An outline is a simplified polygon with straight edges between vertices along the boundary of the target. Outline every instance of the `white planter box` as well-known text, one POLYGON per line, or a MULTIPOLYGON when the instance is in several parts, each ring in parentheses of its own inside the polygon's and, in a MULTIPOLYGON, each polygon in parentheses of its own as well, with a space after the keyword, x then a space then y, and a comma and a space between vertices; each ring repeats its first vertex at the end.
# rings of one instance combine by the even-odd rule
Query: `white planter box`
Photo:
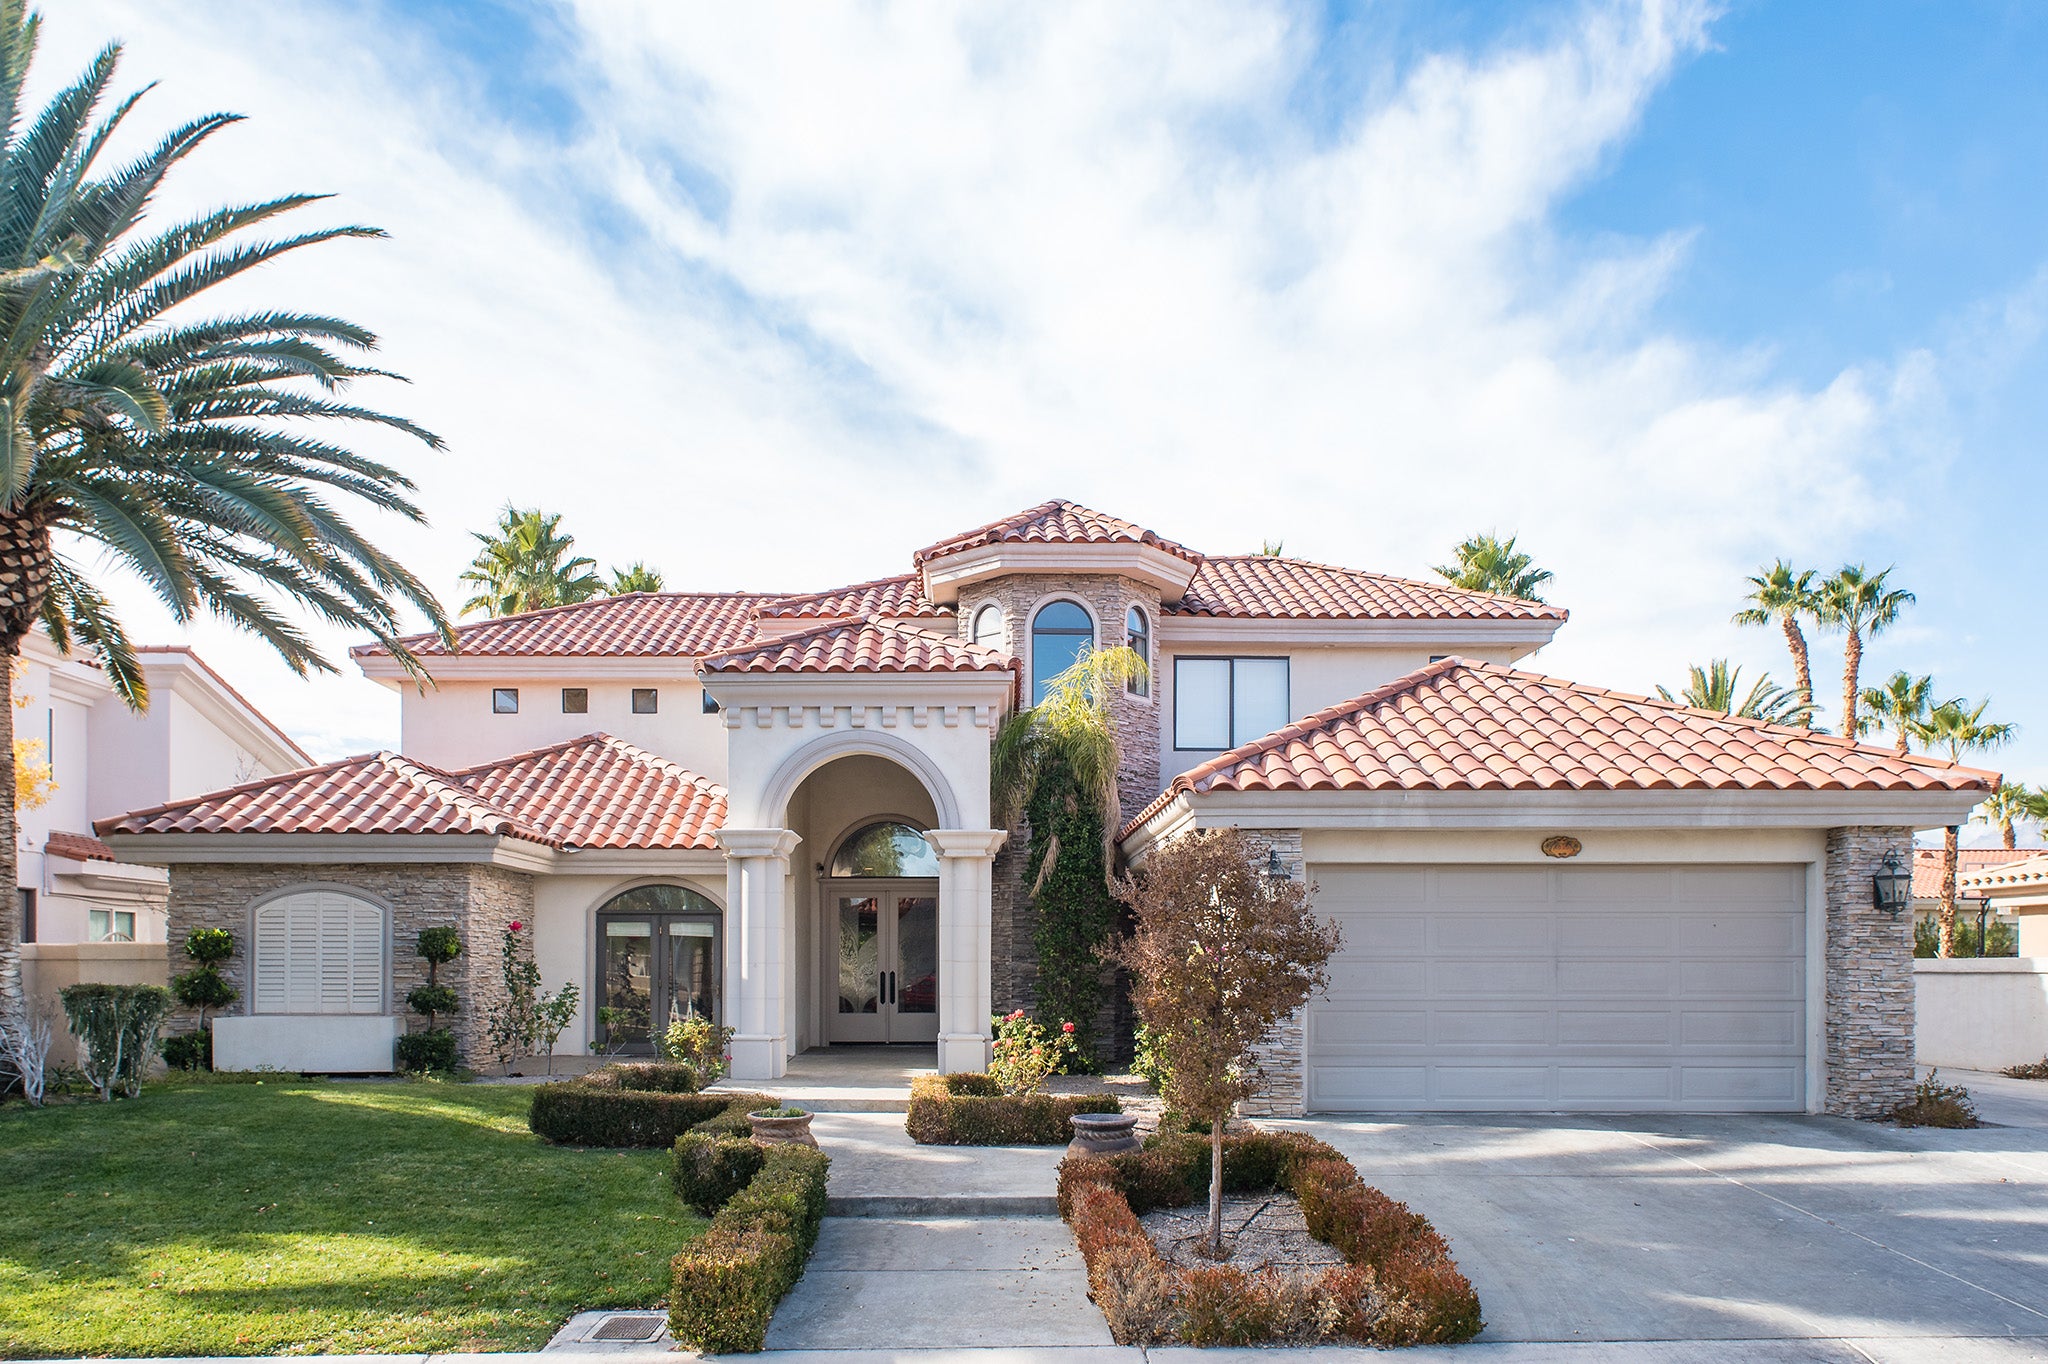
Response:
POLYGON ((394 1048, 404 1022, 399 1016, 359 1015, 232 1015, 214 1019, 214 1069, 225 1071, 274 1070, 313 1073, 390 1073, 395 1069, 394 1048))
POLYGON ((1916 993, 1916 1058, 1920 1065, 1994 1071, 2048 1057, 2048 959, 2021 957, 1976 959, 1918 959, 1914 962, 1916 993))

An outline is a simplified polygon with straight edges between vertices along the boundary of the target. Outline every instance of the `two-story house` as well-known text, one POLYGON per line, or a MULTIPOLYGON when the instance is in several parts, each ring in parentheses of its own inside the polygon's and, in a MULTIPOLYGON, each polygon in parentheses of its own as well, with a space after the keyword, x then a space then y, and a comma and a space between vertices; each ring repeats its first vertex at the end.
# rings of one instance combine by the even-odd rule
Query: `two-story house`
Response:
POLYGON ((218 923, 244 944, 231 967, 247 1012, 219 1021, 220 1064, 387 1070, 423 926, 455 924, 469 949, 450 972, 465 1001, 454 1022, 466 1056, 481 1061, 504 933, 528 935, 547 988, 576 982, 585 1004, 562 1046, 643 1045, 672 1013, 696 1008, 734 1027, 734 1075, 769 1082, 808 1048, 892 1042, 924 1045, 947 1071, 986 1066, 992 1011, 1032 1003, 1031 903, 1020 882, 1021 835, 990 822, 990 737, 1085 650, 1130 644, 1151 668, 1112 708, 1122 753, 1120 854, 1134 864, 1182 829, 1234 825, 1253 831, 1273 875, 1309 876, 1345 937, 1330 991, 1269 1041, 1273 1110, 1540 1109, 1879 1111, 1912 1084, 1911 918, 1879 906, 1873 876, 1909 859, 1912 830, 1961 820, 1992 775, 1516 670, 1567 621, 1556 607, 1281 557, 1210 556, 1120 519, 1055 501, 917 550, 902 575, 812 594, 634 594, 460 627, 455 653, 428 636, 414 642, 437 684, 419 692, 384 650, 357 649, 361 669, 404 695, 401 747, 104 820, 99 831, 124 857, 170 867, 172 928, 218 923))

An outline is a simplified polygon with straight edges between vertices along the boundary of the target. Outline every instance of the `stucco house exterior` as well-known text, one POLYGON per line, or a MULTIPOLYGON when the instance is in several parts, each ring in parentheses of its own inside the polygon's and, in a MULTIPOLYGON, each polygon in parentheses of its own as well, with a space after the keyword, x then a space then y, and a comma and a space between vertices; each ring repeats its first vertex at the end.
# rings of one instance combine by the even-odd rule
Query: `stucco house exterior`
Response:
POLYGON ((1567 623, 1561 608, 1281 557, 1207 555, 1124 520, 1056 500, 922 548, 898 576, 817 593, 641 593, 459 627, 459 650, 416 641, 438 685, 420 692, 380 648, 357 649, 357 665, 404 695, 401 747, 106 819, 98 833, 125 858, 169 867, 172 930, 209 922, 234 928, 247 949, 230 963, 246 1012, 219 1021, 217 1055, 305 1069, 387 1069, 407 990, 425 974, 411 949, 419 927, 449 922, 470 946, 455 968, 462 1047, 477 1060, 504 930, 528 934, 548 989, 576 981, 586 1003, 561 1046, 638 1045, 673 1012, 695 1007, 732 1026, 735 1077, 771 1082, 798 1051, 882 1041, 925 1045, 947 1071, 986 1066, 991 1012, 1034 1002, 1031 908, 1021 880, 1024 832, 991 825, 988 745, 997 725, 1086 649, 1130 644, 1150 661, 1150 678, 1116 699, 1123 855, 1135 863, 1179 830, 1232 824, 1252 832, 1276 874, 1311 877, 1346 935, 1331 991, 1269 1041, 1270 1112, 1476 1109, 1880 1112, 1911 1086, 1913 1057, 1911 918, 1877 910, 1870 880, 1888 853, 1909 860, 1913 830, 1961 821, 1994 775, 1576 684, 1516 668, 1567 623))

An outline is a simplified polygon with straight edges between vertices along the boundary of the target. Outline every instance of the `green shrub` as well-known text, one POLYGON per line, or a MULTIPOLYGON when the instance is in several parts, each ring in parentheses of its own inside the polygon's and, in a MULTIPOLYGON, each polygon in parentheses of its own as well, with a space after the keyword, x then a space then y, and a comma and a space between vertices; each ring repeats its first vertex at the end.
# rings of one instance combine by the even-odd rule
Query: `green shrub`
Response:
POLYGON ((1162 1260, 1137 1218, 1153 1208, 1199 1203, 1206 1195, 1211 1147, 1201 1138, 1176 1134, 1153 1137, 1141 1152, 1069 1158, 1059 1168, 1059 1207, 1074 1232, 1087 1267, 1091 1292, 1119 1344, 1307 1344, 1342 1339, 1378 1346, 1462 1342, 1483 1329, 1478 1297, 1428 1220, 1367 1185, 1337 1150, 1304 1134, 1256 1132, 1225 1137, 1225 1186, 1237 1192, 1282 1188, 1298 1198, 1311 1233, 1341 1252, 1348 1263, 1310 1279, 1241 1272, 1224 1266, 1181 1269, 1162 1260))
POLYGON ((429 1016, 431 1032, 434 1015, 455 1012, 459 1001, 456 991, 451 987, 440 985, 420 985, 410 990, 405 998, 410 1011, 429 1016))
POLYGON ((581 1083, 615 1089, 672 1093, 695 1093, 701 1088, 700 1077, 694 1068, 686 1064, 667 1062, 615 1062, 588 1073, 581 1079, 581 1083))
POLYGON ((998 1092, 995 1082, 985 1074, 965 1073, 952 1075, 919 1077, 913 1081, 906 1130, 918 1144, 971 1145, 1063 1145, 1072 1139, 1071 1117, 1076 1113, 1120 1113, 1121 1105, 1113 1095, 1006 1095, 998 1092))
POLYGON ((430 969, 451 962, 461 955, 463 947, 457 930, 451 926, 434 926, 422 930, 418 936, 416 947, 417 955, 429 963, 430 969))
POLYGON ((705 1130, 708 1123, 678 1137, 672 1150, 672 1181, 680 1199, 708 1217, 715 1214, 759 1173, 763 1164, 763 1148, 746 1136, 705 1130))
POLYGON ((142 1071, 156 1042, 157 1032, 173 1003, 172 993, 160 986, 114 985, 89 982, 64 987, 59 993, 71 1032, 81 1043, 81 1070, 103 1100, 109 1100, 118 1092, 132 1098, 140 1093, 142 1071))
POLYGON ((768 1324, 776 1305, 800 1277, 824 1218, 829 1161, 822 1152, 806 1146, 780 1145, 763 1150, 761 1168, 749 1183, 727 1199, 704 1236, 673 1258, 669 1318, 671 1334, 703 1353, 753 1352, 762 1349, 768 1324))
POLYGON ((714 1083, 726 1074, 729 1064, 729 1048, 735 1029, 715 1025, 707 1018, 693 1012, 686 1016, 672 1019, 661 1040, 661 1052, 670 1060, 692 1066, 706 1083, 714 1083))
POLYGON ((460 1062, 457 1040, 448 1029, 433 1029, 423 1032, 403 1034, 397 1038, 396 1059, 402 1071, 450 1073, 459 1068, 460 1062))
POLYGON ((1168 1041, 1164 1035, 1141 1023, 1135 1030, 1133 1042, 1133 1057, 1130 1068, 1131 1073, 1149 1082, 1156 1091, 1162 1090, 1171 1071, 1168 1041))
MULTIPOLYGON (((1955 958, 2013 957, 2018 955, 2017 934, 2013 924, 1990 918, 1981 937, 1974 918, 1958 914, 1954 934, 1954 954, 1955 958)), ((1931 919, 1916 921, 1914 928, 1914 957, 1919 958, 1935 958, 1939 956, 1939 923, 1931 919)))
POLYGON ((178 1071, 210 1070, 212 1066, 212 1034, 210 1029, 204 1029, 191 1033, 174 1035, 160 1039, 158 1049, 169 1068, 178 1071))
POLYGON ((592 1147, 672 1147, 681 1135, 702 1123, 737 1116, 738 1125, 721 1130, 746 1132, 745 1112, 777 1106, 781 1100, 771 1095, 737 1092, 702 1094, 695 1092, 696 1076, 689 1066, 619 1063, 601 1068, 582 1077, 536 1087, 528 1121, 532 1131, 553 1143, 592 1147))

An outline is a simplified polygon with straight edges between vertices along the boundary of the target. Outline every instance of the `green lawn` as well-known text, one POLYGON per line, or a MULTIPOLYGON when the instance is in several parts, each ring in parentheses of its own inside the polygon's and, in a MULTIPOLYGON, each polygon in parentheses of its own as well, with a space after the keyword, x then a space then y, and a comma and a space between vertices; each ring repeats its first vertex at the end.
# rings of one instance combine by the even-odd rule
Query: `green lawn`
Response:
POLYGON ((680 1205, 667 1182, 666 1153, 579 1151, 548 1147, 526 1129, 531 1090, 522 1086, 275 1081, 259 1085, 154 1084, 137 1101, 0 1109, 0 1353, 12 1356, 309 1353, 537 1348, 577 1309, 651 1305, 665 1298, 667 1260, 705 1225, 680 1205))

